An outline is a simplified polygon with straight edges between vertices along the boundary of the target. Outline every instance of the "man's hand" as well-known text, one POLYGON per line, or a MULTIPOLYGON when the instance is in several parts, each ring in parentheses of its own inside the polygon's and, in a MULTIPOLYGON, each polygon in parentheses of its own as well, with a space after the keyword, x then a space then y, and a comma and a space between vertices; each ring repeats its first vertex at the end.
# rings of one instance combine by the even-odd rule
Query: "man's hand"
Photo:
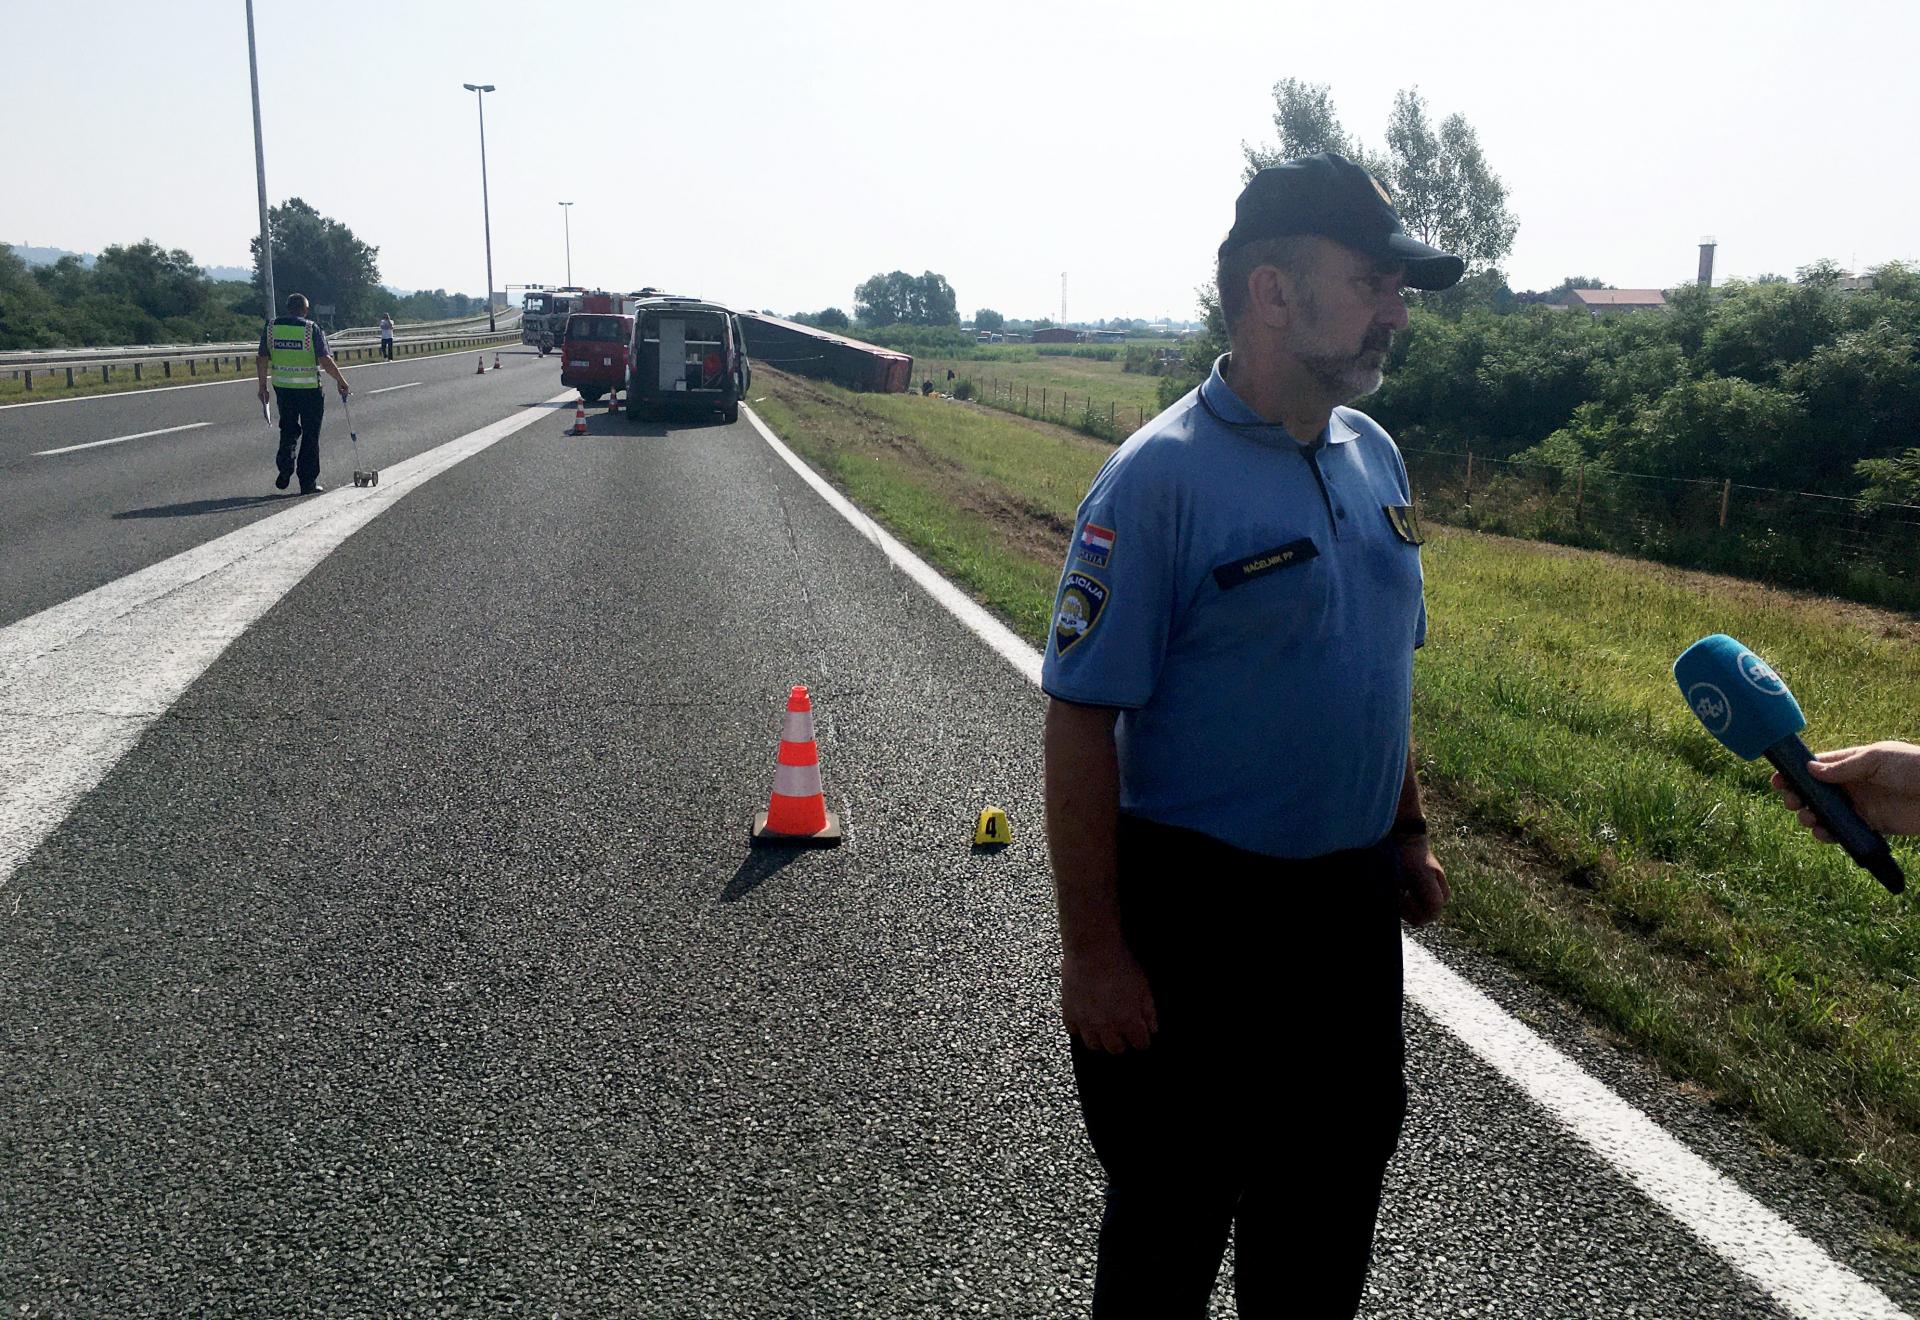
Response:
POLYGON ((1397 860, 1402 888, 1400 911, 1403 920, 1412 926, 1422 926, 1434 920, 1452 895, 1443 869, 1432 852, 1427 837, 1423 834, 1399 840, 1397 860))
MULTIPOLYGON (((1813 778, 1844 788, 1858 813, 1869 826, 1884 834, 1920 834, 1920 746, 1899 742, 1885 741, 1865 746, 1839 749, 1819 753, 1808 769, 1813 778)), ((1787 807, 1823 842, 1835 843, 1833 836, 1818 824, 1814 814, 1792 789, 1777 771, 1770 782, 1787 807)))
POLYGON ((262 381, 259 385, 258 390, 258 397, 260 402, 264 403, 268 402, 270 396, 269 392, 269 388, 266 382, 262 381))
POLYGON ((1158 1025, 1152 993, 1146 977, 1131 953, 1123 946, 1102 955, 1064 955, 1061 968, 1062 1016, 1068 1032, 1089 1049, 1120 1055, 1129 1049, 1146 1050, 1158 1025))
POLYGON ((338 381, 338 389, 341 399, 344 400, 349 396, 350 392, 348 384, 344 380, 338 381))

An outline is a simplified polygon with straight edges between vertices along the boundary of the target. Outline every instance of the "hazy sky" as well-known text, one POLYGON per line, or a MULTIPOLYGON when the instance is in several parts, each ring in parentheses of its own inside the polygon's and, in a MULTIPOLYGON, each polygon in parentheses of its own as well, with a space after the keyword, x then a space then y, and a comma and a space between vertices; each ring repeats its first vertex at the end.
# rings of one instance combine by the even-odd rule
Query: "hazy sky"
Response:
MULTIPOLYGON (((256 2, 268 190, 274 202, 297 194, 377 246, 387 284, 478 292, 485 280, 475 99, 462 82, 496 84, 485 100, 495 285, 565 280, 562 201, 570 199, 574 282, 623 289, 650 284, 783 312, 851 304, 853 286, 878 270, 941 271, 957 289, 963 314, 986 305, 1016 316, 1058 315, 1064 270, 1071 318, 1188 316, 1239 191, 1240 141, 1271 139, 1272 82, 1288 76, 1330 84, 1348 131, 1378 145, 1396 88, 1418 85, 1436 117, 1463 112, 1507 187, 1521 228, 1506 267, 1514 288, 1544 288, 1576 273, 1632 288, 1691 279, 1702 235, 1718 236, 1720 275, 1780 274, 1824 256, 1852 267, 1920 256, 1909 140, 1920 119, 1920 5, 1908 0, 1441 3, 1055 3, 715 3, 392 0, 385 4, 256 2)), ((14 144, 0 186, 0 240, 89 251, 148 236, 210 265, 245 265, 257 218, 242 0, 98 1, 78 9, 39 0, 8 7, 0 115, 14 144)))

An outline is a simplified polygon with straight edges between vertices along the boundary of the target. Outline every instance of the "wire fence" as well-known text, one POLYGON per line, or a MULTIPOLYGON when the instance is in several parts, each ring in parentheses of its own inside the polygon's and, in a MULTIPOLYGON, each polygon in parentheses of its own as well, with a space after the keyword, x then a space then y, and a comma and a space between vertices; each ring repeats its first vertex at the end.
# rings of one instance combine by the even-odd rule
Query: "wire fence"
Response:
MULTIPOLYGON (((1530 539, 1608 551, 1907 610, 1920 610, 1920 506, 1755 486, 1723 478, 1676 478, 1624 472, 1597 465, 1569 467, 1403 446, 1415 500, 1428 521, 1530 539)), ((1060 425, 1112 443, 1121 442, 1159 410, 1054 388, 964 375, 947 385, 953 397, 1060 425)))
POLYGON ((1614 551, 1679 566, 1722 572, 1778 585, 1801 587, 1902 609, 1920 609, 1920 506, 1752 486, 1727 479, 1685 479, 1622 472, 1595 465, 1563 467, 1411 447, 1403 449, 1416 501, 1428 521, 1544 541, 1614 551))
POLYGON ((1100 400, 1090 394, 1043 386, 1036 391, 1030 384, 963 376, 948 385, 952 396, 1019 415, 1060 425, 1112 443, 1118 443, 1144 424, 1151 415, 1144 404, 1121 404, 1112 399, 1100 400))

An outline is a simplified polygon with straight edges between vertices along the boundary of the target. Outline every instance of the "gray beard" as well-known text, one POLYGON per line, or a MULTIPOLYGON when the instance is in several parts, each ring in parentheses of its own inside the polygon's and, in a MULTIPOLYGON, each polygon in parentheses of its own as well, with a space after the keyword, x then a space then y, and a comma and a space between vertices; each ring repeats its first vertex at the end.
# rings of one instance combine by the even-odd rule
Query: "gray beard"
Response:
POLYGON ((1384 383, 1382 367, 1362 364, 1357 357, 1310 355, 1299 359, 1314 382, 1329 396, 1349 404, 1374 392, 1384 383))

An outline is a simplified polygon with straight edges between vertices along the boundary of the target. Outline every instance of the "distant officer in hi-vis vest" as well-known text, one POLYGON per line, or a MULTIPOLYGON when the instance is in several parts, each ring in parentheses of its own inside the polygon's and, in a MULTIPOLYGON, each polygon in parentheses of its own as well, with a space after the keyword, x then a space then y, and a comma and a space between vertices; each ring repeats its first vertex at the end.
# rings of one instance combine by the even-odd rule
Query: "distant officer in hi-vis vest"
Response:
POLYGON ((324 413, 324 397, 318 373, 323 369, 334 378, 343 401, 350 393, 350 387, 330 353, 324 332, 308 318, 309 300, 297 292, 286 299, 287 315, 276 318, 263 332, 255 364, 261 402, 268 399, 269 373, 281 416, 275 487, 284 490, 297 471, 302 495, 324 491, 319 479, 319 435, 324 413))

